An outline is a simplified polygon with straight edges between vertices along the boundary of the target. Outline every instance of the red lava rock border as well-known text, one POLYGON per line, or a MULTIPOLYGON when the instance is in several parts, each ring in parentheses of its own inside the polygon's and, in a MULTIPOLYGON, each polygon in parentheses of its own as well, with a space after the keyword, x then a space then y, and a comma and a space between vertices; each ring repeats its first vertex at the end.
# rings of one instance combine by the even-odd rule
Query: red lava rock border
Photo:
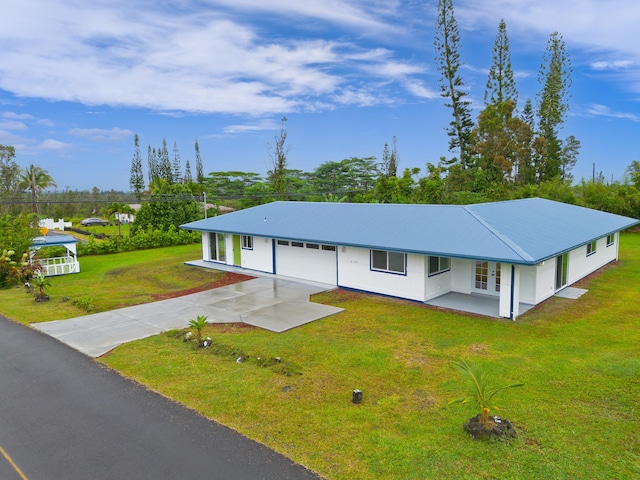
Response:
POLYGON ((225 272, 225 275, 220 279, 200 286, 178 291, 152 295, 153 301, 175 298, 195 293, 241 282, 257 278, 250 276, 232 272, 225 272))

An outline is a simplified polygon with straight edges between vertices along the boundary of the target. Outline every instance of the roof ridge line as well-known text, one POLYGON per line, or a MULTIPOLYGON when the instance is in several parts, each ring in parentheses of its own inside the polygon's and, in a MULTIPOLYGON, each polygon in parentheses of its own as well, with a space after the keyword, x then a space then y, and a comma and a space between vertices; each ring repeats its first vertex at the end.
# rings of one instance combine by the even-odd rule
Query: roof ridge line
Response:
POLYGON ((462 208, 469 213, 469 214, 486 228, 515 253, 523 259, 521 260, 532 262, 536 260, 507 236, 503 234, 498 231, 491 225, 481 217, 478 213, 473 211, 470 207, 462 204, 462 208))

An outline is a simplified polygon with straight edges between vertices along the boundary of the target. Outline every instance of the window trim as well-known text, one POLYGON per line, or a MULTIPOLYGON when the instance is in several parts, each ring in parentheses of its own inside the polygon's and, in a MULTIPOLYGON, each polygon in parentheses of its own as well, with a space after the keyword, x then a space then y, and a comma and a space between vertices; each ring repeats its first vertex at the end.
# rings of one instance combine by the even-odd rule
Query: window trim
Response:
POLYGON ((376 272, 398 275, 407 276, 407 254, 405 253, 383 250, 374 249, 370 249, 370 270, 376 272), (389 269, 390 261, 389 255, 392 254, 403 255, 403 271, 398 271, 389 269), (386 269, 379 268, 375 268, 373 264, 373 252, 381 252, 386 254, 386 269))
POLYGON ((242 235, 241 238, 241 248, 244 250, 253 250, 254 240, 253 236, 246 235, 242 235))
POLYGON ((428 256, 428 277, 439 275, 443 273, 449 272, 451 269, 451 257, 432 256, 428 256), (438 258, 438 270, 433 272, 431 270, 431 258, 438 258), (442 268, 442 260, 447 260, 448 264, 446 268, 442 268))
POLYGON ((615 242, 616 234, 614 233, 607 235, 606 240, 606 247, 609 247, 615 244, 615 242))

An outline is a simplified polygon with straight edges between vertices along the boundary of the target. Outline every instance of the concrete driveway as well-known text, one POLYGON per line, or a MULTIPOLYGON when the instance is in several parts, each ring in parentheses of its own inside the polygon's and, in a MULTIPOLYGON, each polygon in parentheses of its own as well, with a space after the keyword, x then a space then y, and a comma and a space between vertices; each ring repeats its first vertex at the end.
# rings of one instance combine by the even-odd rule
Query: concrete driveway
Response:
POLYGON ((335 287, 327 285, 308 284, 271 277, 260 277, 247 281, 180 297, 70 319, 32 324, 33 327, 92 357, 98 357, 124 343, 154 335, 168 330, 187 327, 190 320, 200 315, 207 315, 209 323, 225 323, 242 322, 276 332, 281 332, 339 312, 344 309, 309 302, 309 296, 335 287))

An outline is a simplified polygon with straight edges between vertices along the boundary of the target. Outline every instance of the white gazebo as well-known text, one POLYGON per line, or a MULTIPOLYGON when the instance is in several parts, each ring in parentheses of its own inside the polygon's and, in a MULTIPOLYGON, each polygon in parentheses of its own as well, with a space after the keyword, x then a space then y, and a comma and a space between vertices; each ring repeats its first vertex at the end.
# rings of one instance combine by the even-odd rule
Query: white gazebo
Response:
POLYGON ((46 247, 62 246, 66 248, 66 255, 61 257, 45 258, 35 260, 42 266, 42 273, 47 276, 51 276, 68 274, 80 272, 80 265, 77 259, 76 245, 78 241, 75 237, 65 234, 60 234, 50 233, 46 235, 34 238, 30 247, 30 260, 33 261, 36 254, 41 248, 46 247))

